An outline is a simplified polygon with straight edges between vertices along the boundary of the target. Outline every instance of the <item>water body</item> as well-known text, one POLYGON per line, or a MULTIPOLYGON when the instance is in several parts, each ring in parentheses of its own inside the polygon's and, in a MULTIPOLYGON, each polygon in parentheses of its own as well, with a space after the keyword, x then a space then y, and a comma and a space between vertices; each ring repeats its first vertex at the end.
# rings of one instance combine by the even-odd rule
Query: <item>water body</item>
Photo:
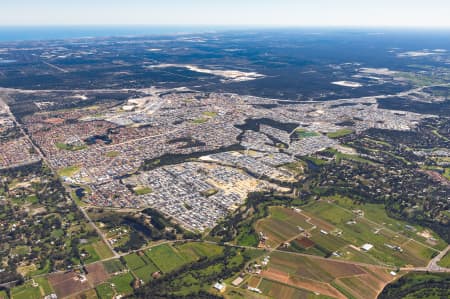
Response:
POLYGON ((28 41, 35 40, 47 40, 70 39, 86 38, 105 37, 132 36, 161 35, 198 33, 209 32, 214 32, 229 29, 231 28, 216 26, 4 26, 0 28, 0 42, 28 41))
POLYGON ((59 25, 61 26, 54 25, 50 26, 0 26, 0 42, 32 41, 106 37, 124 37, 137 36, 160 35, 188 34, 229 31, 250 31, 254 32, 263 31, 281 32, 285 34, 290 33, 302 33, 309 37, 333 34, 334 35, 366 35, 368 39, 382 40, 385 34, 392 37, 406 39, 411 41, 411 45, 417 46, 423 40, 430 41, 428 40, 440 41, 436 44, 441 44, 449 45, 450 28, 440 29, 432 29, 376 28, 316 27, 287 27, 241 26, 194 25, 190 26, 172 25, 91 25, 59 25))

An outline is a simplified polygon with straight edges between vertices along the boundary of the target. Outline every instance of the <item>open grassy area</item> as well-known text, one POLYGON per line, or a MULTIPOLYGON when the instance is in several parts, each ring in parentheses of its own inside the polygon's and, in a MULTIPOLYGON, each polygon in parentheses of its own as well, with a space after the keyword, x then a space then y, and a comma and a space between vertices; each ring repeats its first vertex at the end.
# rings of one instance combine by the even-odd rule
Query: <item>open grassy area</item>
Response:
POLYGON ((210 257, 217 256, 223 253, 223 247, 213 244, 204 243, 200 242, 189 242, 184 244, 183 244, 176 247, 180 254, 185 260, 190 261, 195 261, 202 257, 210 257))
POLYGON ((136 270, 133 270, 133 272, 138 278, 147 283, 148 282, 152 280, 152 274, 159 271, 159 268, 151 261, 143 267, 140 268, 136 270))
POLYGON ((57 229, 53 231, 52 230, 51 237, 58 239, 60 238, 64 235, 64 231, 61 229, 57 229))
POLYGON ((110 151, 105 154, 107 157, 114 158, 120 155, 120 152, 116 151, 110 151))
POLYGON ((22 286, 15 287, 11 289, 11 299, 38 299, 42 298, 40 287, 33 287, 31 281, 21 285, 22 286))
POLYGON ((104 283, 96 287, 96 291, 99 298, 102 299, 109 299, 113 298, 114 294, 115 294, 114 290, 111 286, 111 283, 104 283))
POLYGON ((31 247, 29 246, 24 245, 20 245, 18 246, 17 246, 12 249, 12 253, 14 254, 21 255, 28 255, 31 251, 31 247))
POLYGON ((281 166, 283 168, 288 170, 294 174, 297 175, 302 175, 304 172, 305 166, 305 162, 303 161, 296 161, 294 162, 285 164, 281 166))
POLYGON ((93 243, 92 242, 92 246, 100 258, 101 260, 109 258, 113 256, 113 254, 111 250, 109 248, 104 242, 103 240, 99 240, 93 243))
POLYGON ((38 199, 37 195, 33 194, 34 195, 31 195, 26 198, 27 202, 31 203, 32 204, 36 204, 38 203, 38 199))
POLYGON ((315 202, 302 208, 306 211, 315 215, 335 225, 352 219, 355 217, 353 213, 322 201, 323 202, 315 202))
POLYGON ((185 258, 176 251, 172 246, 165 244, 152 248, 146 251, 146 254, 162 272, 167 273, 172 271, 180 267, 184 264, 188 262, 185 258))
POLYGON ((236 239, 236 243, 239 244, 237 245, 254 247, 257 246, 259 244, 259 240, 257 236, 254 234, 249 233, 244 231, 241 231, 236 239))
POLYGON ((217 116, 218 114, 217 112, 211 111, 207 111, 203 112, 203 114, 204 116, 212 118, 217 116))
POLYGON ((108 281, 113 284, 114 284, 114 289, 116 290, 117 294, 123 294, 127 295, 132 294, 133 290, 132 284, 134 280, 134 279, 131 273, 126 273, 124 274, 118 275, 113 277, 108 281))
POLYGON ((137 195, 143 195, 148 194, 153 192, 152 188, 143 186, 138 186, 133 189, 133 192, 137 195))
POLYGON ((35 271, 36 271, 36 266, 35 264, 31 264, 29 265, 24 265, 17 267, 17 272, 21 274, 21 275, 26 277, 30 275, 29 274, 35 271))
POLYGON ((30 273, 29 272, 30 276, 33 276, 45 274, 49 272, 50 270, 50 261, 46 259, 45 264, 42 268, 43 269, 38 269, 30 273))
POLYGON ((93 245, 91 244, 84 244, 79 247, 81 251, 84 251, 88 253, 88 255, 84 260, 85 263, 87 264, 95 262, 100 260, 100 258, 93 245))
POLYGON ((267 296, 261 295, 263 294, 258 294, 249 290, 238 288, 233 288, 235 287, 231 288, 228 288, 225 293, 225 298, 230 299, 267 299, 267 296))
POLYGON ((98 299, 98 297, 95 289, 90 289, 81 293, 74 297, 70 297, 70 299, 89 299, 98 299))
POLYGON ((58 170, 58 174, 59 176, 70 177, 74 175, 80 171, 80 167, 75 165, 71 166, 58 170))
POLYGON ((450 250, 441 260, 438 264, 439 266, 443 267, 450 268, 450 250))
POLYGON ((298 139, 302 139, 312 137, 319 136, 320 134, 316 132, 310 131, 304 130, 306 129, 300 129, 300 128, 295 130, 295 133, 298 139))
POLYGON ((135 253, 131 253, 131 254, 124 256, 124 259, 129 268, 133 270, 140 268, 146 265, 145 261, 139 256, 135 253))
POLYGON ((110 259, 112 260, 104 261, 103 264, 105 268, 108 273, 114 273, 122 271, 126 268, 119 259, 110 259))
POLYGON ((199 117, 201 118, 197 118, 191 121, 192 123, 197 124, 202 124, 207 122, 207 120, 208 122, 210 118, 199 117))
POLYGON ((324 165, 328 163, 328 161, 326 160, 311 156, 306 156, 302 157, 302 160, 311 162, 312 163, 318 166, 320 166, 324 165))
POLYGON ((333 153, 335 156, 336 162, 340 164, 341 160, 347 160, 361 163, 374 164, 376 164, 374 162, 361 157, 359 155, 345 154, 338 151, 330 148, 325 151, 333 153))
POLYGON ((34 281, 39 284, 39 287, 41 291, 41 294, 44 294, 45 296, 54 293, 54 291, 47 279, 46 277, 37 277, 33 279, 35 280, 34 281))
POLYGON ((332 138, 338 138, 346 136, 352 134, 354 131, 350 129, 342 129, 335 132, 333 132, 327 133, 327 137, 332 138))
POLYGON ((389 148, 392 148, 392 145, 385 141, 373 138, 365 137, 362 139, 367 142, 372 143, 379 144, 389 148))
POLYGON ((444 169, 444 174, 443 174, 445 178, 448 178, 446 179, 450 180, 450 168, 448 167, 444 169))

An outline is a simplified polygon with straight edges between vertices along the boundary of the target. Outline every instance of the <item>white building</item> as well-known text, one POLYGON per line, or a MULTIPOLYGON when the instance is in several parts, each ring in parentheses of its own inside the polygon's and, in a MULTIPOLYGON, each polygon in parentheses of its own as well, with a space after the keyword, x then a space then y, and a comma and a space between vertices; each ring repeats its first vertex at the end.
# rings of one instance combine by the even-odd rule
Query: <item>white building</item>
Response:
POLYGON ((367 251, 371 250, 374 246, 371 244, 367 243, 361 246, 362 251, 363 250, 367 252, 367 251))

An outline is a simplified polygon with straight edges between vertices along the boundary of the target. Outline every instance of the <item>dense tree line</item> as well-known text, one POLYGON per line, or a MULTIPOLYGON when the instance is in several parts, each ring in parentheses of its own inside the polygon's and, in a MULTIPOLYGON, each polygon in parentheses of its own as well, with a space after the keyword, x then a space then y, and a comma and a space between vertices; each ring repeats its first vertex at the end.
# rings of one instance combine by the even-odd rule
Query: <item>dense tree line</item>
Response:
POLYGON ((406 298, 405 297, 418 299, 423 298, 450 298, 450 274, 436 274, 414 273, 410 273, 401 278, 393 283, 386 286, 378 298, 379 299, 406 298))
POLYGON ((195 152, 187 154, 166 154, 157 158, 153 159, 148 159, 144 161, 141 167, 142 171, 149 171, 157 168, 163 166, 168 165, 179 164, 202 156, 214 154, 223 152, 241 150, 245 149, 238 143, 236 144, 214 150, 195 152))

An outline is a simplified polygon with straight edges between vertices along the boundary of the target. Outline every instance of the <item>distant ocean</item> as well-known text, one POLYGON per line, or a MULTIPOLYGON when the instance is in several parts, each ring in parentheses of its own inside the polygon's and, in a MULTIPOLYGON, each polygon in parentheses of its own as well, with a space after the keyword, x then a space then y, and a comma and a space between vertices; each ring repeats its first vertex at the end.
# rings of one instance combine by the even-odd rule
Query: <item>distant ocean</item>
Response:
POLYGON ((104 26, 0 26, 0 42, 31 41, 87 38, 106 37, 148 36, 155 35, 191 34, 213 32, 243 30, 247 29, 258 30, 278 30, 311 33, 346 33, 373 34, 380 35, 380 32, 393 34, 399 37, 409 37, 441 40, 443 39, 449 41, 450 29, 425 29, 365 28, 323 27, 277 27, 245 26, 167 26, 145 25, 140 26, 136 25, 106 25, 104 26))
POLYGON ((228 29, 224 27, 200 26, 113 26, 34 26, 0 27, 0 42, 22 41, 39 40, 69 39, 84 38, 107 37, 134 36, 182 34, 218 31, 228 29))

